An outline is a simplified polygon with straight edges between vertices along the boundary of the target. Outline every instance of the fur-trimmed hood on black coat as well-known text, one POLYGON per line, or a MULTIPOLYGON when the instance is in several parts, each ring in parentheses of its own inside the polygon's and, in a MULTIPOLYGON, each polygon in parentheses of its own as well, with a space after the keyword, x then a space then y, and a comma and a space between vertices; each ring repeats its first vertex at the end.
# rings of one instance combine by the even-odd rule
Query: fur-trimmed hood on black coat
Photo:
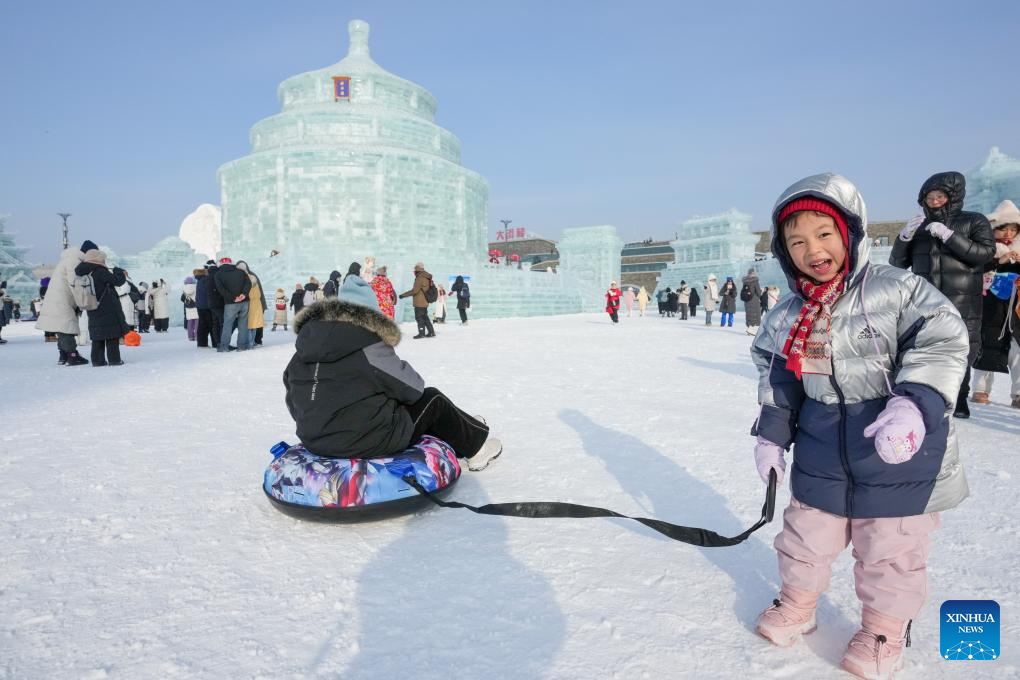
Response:
POLYGON ((400 339, 400 330, 393 321, 376 311, 331 297, 306 307, 295 316, 296 350, 284 373, 287 406, 297 425, 297 434, 308 449, 318 455, 341 458, 384 457, 402 451, 410 444, 413 423, 405 406, 416 402, 424 391, 424 381, 407 363, 399 359, 394 350, 400 339))

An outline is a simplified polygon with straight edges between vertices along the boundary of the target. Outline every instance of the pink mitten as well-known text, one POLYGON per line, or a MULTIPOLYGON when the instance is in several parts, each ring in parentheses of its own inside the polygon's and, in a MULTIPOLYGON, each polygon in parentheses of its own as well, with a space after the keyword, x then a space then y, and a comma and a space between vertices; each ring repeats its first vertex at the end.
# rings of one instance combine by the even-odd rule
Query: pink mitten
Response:
POLYGON ((774 468, 777 474, 777 483, 782 483, 784 476, 786 465, 783 448, 758 435, 754 453, 755 462, 759 473, 764 482, 768 483, 769 479, 769 471, 774 468))
POLYGON ((932 222, 926 227, 931 235, 940 239, 945 243, 954 234, 953 230, 944 224, 939 222, 932 222))
POLYGON ((888 464, 897 464, 909 461, 919 449, 926 434, 922 414, 914 402, 908 397, 897 396, 889 399, 885 408, 871 425, 866 428, 863 433, 865 437, 875 437, 875 448, 882 459, 888 464))

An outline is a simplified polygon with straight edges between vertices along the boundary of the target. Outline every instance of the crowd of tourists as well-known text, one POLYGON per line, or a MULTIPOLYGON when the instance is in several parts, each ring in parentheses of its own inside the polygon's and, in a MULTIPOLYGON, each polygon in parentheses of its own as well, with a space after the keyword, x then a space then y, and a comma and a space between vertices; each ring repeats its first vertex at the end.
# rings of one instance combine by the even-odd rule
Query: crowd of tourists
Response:
MULTIPOLYGON (((184 279, 179 297, 187 338, 199 348, 211 348, 221 352, 245 351, 262 346, 269 311, 271 332, 289 329, 291 316, 320 300, 358 296, 370 291, 375 309, 392 320, 400 298, 410 298, 419 332, 413 339, 437 337, 433 323, 445 323, 448 298, 458 311, 462 324, 467 324, 471 298, 470 285, 459 275, 447 293, 419 261, 414 268, 414 284, 398 296, 384 266, 375 267, 374 257, 350 264, 346 276, 334 269, 322 285, 314 275, 304 284, 298 282, 289 296, 282 287, 268 294, 258 274, 244 261, 224 256, 207 262, 184 279), (430 304, 436 307, 430 316, 430 304)), ((87 239, 79 249, 65 249, 51 275, 41 281, 35 328, 42 330, 47 341, 58 343, 58 364, 74 366, 90 363, 78 353, 78 345, 92 342, 91 361, 93 366, 122 365, 119 346, 131 341, 131 333, 168 332, 171 314, 171 286, 164 279, 136 284, 122 267, 107 267, 106 254, 87 239), (83 330, 83 313, 88 331, 83 330)), ((20 311, 12 300, 9 305, 0 304, 0 330, 20 311)), ((0 289, 0 301, 5 300, 5 284, 0 289)))

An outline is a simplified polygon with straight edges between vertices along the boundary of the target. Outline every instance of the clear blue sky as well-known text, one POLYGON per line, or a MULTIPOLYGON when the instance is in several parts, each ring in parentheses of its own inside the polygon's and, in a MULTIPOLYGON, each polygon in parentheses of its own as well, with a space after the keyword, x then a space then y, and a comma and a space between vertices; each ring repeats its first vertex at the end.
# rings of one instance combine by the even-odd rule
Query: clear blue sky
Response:
POLYGON ((461 138, 464 163, 490 182, 490 238, 503 218, 552 238, 567 226, 614 223, 625 239, 670 238, 682 219, 736 207, 754 216, 754 227, 765 227, 776 194, 800 176, 830 169, 851 177, 863 191, 873 220, 913 215, 916 189, 931 172, 971 169, 995 146, 1020 157, 1020 92, 1017 88, 1020 2, 1007 2, 555 2, 215 1, 5 1, 0 6, 0 208, 34 261, 54 262, 59 246, 59 211, 72 212, 73 239, 91 238, 129 255, 177 232, 181 219, 201 202, 220 203, 215 171, 223 163, 249 153, 249 126, 278 110, 276 86, 290 75, 329 66, 347 53, 346 23, 356 17, 370 22, 372 55, 381 66, 430 90, 439 99, 437 122, 461 138))

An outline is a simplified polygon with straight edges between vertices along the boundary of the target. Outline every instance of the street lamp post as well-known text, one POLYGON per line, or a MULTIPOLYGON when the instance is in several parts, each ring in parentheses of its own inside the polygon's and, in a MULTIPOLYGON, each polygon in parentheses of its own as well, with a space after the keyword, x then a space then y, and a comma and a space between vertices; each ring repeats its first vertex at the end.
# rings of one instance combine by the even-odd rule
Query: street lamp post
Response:
POLYGON ((68 219, 71 215, 71 213, 56 213, 61 217, 63 221, 63 248, 65 251, 68 247, 69 243, 68 239, 69 229, 67 222, 68 219))

